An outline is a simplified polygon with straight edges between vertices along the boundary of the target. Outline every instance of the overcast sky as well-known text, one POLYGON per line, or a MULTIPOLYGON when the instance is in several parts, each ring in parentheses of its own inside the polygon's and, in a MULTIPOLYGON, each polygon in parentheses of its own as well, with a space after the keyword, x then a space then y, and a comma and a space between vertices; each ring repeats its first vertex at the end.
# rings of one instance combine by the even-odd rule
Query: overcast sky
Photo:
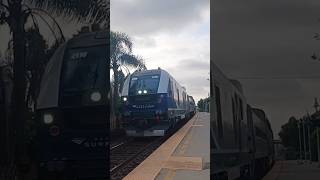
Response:
POLYGON ((167 71, 182 85, 186 87, 188 93, 194 97, 196 101, 202 98, 207 97, 210 90, 208 81, 210 69, 210 11, 209 0, 115 0, 111 2, 111 30, 123 32, 129 35, 132 39, 134 44, 133 49, 134 53, 141 56, 145 59, 146 65, 148 69, 154 69, 159 67, 167 71))
POLYGON ((248 79, 240 79, 249 103, 258 108, 263 108, 266 112, 271 122, 275 134, 277 135, 280 129, 281 125, 288 121, 290 116, 295 116, 299 118, 308 110, 310 113, 314 111, 313 107, 314 97, 320 97, 320 61, 314 61, 310 57, 314 51, 320 53, 320 41, 316 41, 312 39, 315 32, 320 32, 320 1, 316 0, 240 0, 236 1, 228 0, 215 0, 213 4, 212 18, 213 32, 212 49, 213 61, 231 78, 247 77, 248 79), (263 79, 250 79, 259 77, 263 79), (317 76, 312 78, 309 76, 317 76))

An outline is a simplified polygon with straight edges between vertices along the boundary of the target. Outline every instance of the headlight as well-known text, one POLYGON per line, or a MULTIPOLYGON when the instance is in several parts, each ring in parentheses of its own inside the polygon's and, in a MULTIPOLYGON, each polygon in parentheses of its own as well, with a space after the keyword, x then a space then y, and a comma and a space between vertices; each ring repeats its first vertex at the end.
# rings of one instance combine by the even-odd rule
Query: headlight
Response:
POLYGON ((45 124, 51 124, 53 122, 54 118, 52 114, 46 113, 48 114, 44 114, 43 116, 43 120, 45 124))
POLYGON ((143 93, 146 94, 147 94, 147 90, 144 90, 143 93))
POLYGON ((142 91, 140 90, 139 89, 138 94, 142 94, 142 91))
POLYGON ((127 97, 123 97, 123 101, 126 102, 127 101, 127 97))
POLYGON ((99 92, 93 92, 90 97, 90 98, 93 102, 97 102, 101 100, 101 93, 99 92))

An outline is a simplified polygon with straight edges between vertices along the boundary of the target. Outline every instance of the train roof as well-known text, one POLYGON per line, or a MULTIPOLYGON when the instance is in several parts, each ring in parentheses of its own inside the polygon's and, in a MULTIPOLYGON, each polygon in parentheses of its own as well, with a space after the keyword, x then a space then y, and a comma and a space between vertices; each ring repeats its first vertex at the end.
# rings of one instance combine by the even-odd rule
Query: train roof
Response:
POLYGON ((253 112, 259 117, 262 119, 265 119, 266 118, 266 114, 265 113, 262 109, 256 108, 252 108, 253 112))
POLYGON ((212 70, 212 74, 213 78, 215 76, 219 78, 219 79, 223 78, 225 82, 227 82, 236 89, 239 93, 244 94, 243 89, 241 83, 237 80, 233 79, 229 79, 220 69, 215 63, 211 63, 212 70))
POLYGON ((229 79, 230 82, 242 93, 243 93, 243 89, 241 83, 237 80, 233 79, 229 79))
POLYGON ((148 75, 161 74, 162 71, 166 73, 167 74, 168 74, 165 70, 159 69, 161 70, 157 69, 153 69, 149 70, 140 70, 140 71, 138 70, 133 73, 132 72, 132 76, 141 76, 148 75))
POLYGON ((69 40, 67 43, 68 48, 86 47, 89 46, 102 45, 109 44, 109 39, 110 33, 109 33, 106 31, 100 31, 98 32, 84 33, 69 40))

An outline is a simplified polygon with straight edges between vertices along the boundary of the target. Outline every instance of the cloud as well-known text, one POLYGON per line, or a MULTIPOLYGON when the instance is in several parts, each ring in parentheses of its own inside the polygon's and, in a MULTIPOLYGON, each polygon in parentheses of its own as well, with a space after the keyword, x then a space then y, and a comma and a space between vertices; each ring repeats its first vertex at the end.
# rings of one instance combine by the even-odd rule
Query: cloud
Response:
POLYGON ((198 24, 209 11, 207 7, 209 7, 209 0, 196 0, 198 1, 190 0, 160 0, 162 1, 154 0, 119 0, 111 2, 111 27, 113 30, 117 30, 125 32, 130 32, 130 35, 145 35, 149 33, 153 33, 165 31, 166 32, 171 33, 180 31, 182 27, 187 27, 193 24, 198 24))
POLYGON ((193 69, 193 71, 199 71, 203 70, 207 71, 209 66, 210 66, 210 61, 206 61, 194 59, 186 59, 184 60, 180 60, 179 62, 181 70, 182 69, 193 69))

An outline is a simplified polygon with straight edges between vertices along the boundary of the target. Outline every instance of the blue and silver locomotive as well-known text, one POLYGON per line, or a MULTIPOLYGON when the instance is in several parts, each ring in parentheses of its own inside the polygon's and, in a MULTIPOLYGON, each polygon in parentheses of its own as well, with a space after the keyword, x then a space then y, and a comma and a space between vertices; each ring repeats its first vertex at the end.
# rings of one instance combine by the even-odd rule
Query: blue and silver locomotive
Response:
POLYGON ((123 87, 121 95, 122 105, 122 119, 128 136, 164 136, 171 127, 175 126, 178 121, 182 119, 189 118, 195 113, 195 104, 192 96, 188 96, 185 88, 180 85, 169 73, 159 68, 158 69, 152 70, 137 71, 127 77, 123 87))

